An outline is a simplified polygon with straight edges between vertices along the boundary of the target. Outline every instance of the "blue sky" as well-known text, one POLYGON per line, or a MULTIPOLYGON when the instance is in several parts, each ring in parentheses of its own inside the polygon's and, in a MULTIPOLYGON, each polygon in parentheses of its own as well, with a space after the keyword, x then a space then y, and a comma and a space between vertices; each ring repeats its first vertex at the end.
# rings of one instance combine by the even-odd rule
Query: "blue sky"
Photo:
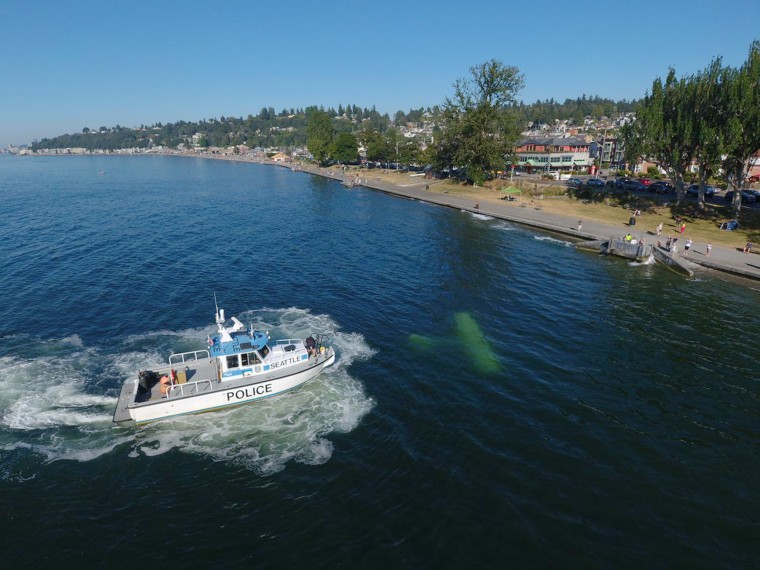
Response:
POLYGON ((262 107, 282 108, 355 104, 388 113, 439 104, 452 92, 452 82, 468 75, 469 67, 493 58, 518 67, 526 78, 521 100, 576 98, 584 94, 627 100, 643 96, 653 80, 673 66, 683 76, 705 67, 719 54, 726 64, 737 66, 744 62, 751 41, 760 38, 760 5, 757 0, 725 0, 721 2, 665 0, 587 2, 407 1, 214 1, 20 1, 0 0, 0 147, 103 126, 126 126, 257 114, 262 107))

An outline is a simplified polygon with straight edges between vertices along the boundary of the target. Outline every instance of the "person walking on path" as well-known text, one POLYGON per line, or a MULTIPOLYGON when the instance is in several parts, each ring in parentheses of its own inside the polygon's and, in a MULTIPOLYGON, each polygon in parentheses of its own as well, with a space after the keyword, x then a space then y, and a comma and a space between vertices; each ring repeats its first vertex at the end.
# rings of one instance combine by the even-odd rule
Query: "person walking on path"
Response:
POLYGON ((744 249, 744 253, 751 253, 752 246, 752 242, 750 241, 748 241, 744 249))
POLYGON ((670 252, 671 250, 671 257, 675 257, 677 254, 677 238, 672 242, 670 252))
POLYGON ((661 222, 657 225, 656 230, 656 234, 657 236, 661 236, 661 234, 663 227, 663 223, 661 222))
POLYGON ((684 251, 684 256, 687 256, 692 244, 692 239, 690 238, 688 238, 685 244, 684 251))
POLYGON ((577 230, 579 233, 582 229, 582 220, 579 219, 577 225, 577 230))
POLYGON ((685 231, 686 225, 683 221, 680 227, 680 233, 683 235, 685 231))
POLYGON ((711 248, 712 250, 711 242, 708 242, 706 246, 706 256, 708 257, 710 256, 711 248))

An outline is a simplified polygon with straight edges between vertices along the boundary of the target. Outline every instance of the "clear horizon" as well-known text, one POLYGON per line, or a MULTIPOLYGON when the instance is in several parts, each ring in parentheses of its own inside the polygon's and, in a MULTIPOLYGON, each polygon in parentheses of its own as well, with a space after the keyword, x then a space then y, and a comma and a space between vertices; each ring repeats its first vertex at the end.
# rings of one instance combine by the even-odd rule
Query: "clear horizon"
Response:
POLYGON ((490 0, 463 7, 452 2, 387 2, 380 8, 367 2, 334 1, 327 7, 300 1, 279 5, 231 1, 214 4, 193 0, 181 3, 136 1, 125 5, 87 1, 60 3, 46 0, 31 4, 0 4, 0 31, 4 40, 4 54, 0 61, 0 148, 103 126, 134 126, 257 114, 262 107, 301 108, 313 105, 335 108, 351 104, 390 114, 439 104, 452 93, 454 80, 468 76, 469 67, 493 58, 518 67, 525 77, 525 87, 517 97, 527 103, 554 98, 559 102, 587 95, 617 100, 642 98, 656 77, 664 77, 672 66, 679 76, 696 73, 720 55, 725 65, 742 65, 752 41, 758 38, 755 0, 732 0, 707 6, 679 0, 665 4, 642 0, 636 6, 616 0, 584 4, 583 9, 552 1, 538 10, 527 5, 509 6, 490 0))

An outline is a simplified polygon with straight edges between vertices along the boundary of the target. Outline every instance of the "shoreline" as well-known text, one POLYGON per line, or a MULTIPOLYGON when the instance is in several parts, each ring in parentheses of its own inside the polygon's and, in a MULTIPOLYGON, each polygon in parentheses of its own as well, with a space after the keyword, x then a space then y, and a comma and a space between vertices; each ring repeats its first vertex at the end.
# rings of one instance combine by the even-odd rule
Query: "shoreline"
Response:
MULTIPOLYGON (((293 172, 301 172, 345 183, 351 181, 350 186, 358 186, 396 196, 483 215, 566 236, 577 242, 621 238, 631 229, 626 225, 624 229, 610 223, 593 220, 583 220, 582 231, 578 231, 578 218, 544 211, 542 206, 552 198, 527 202, 528 198, 507 203, 496 196, 464 196, 460 194, 437 192, 430 187, 436 185, 436 181, 412 182, 402 185, 384 180, 379 176, 365 178, 355 171, 343 173, 341 168, 326 168, 294 162, 282 163, 244 156, 188 154, 164 152, 139 154, 134 156, 149 155, 207 159, 240 162, 285 168, 293 172)), ((760 280, 760 255, 756 258, 754 253, 745 254, 740 249, 714 243, 710 252, 705 251, 704 244, 695 244, 689 256, 683 256, 683 249, 674 260, 689 270, 699 272, 715 271, 755 282, 760 280)), ((646 240, 657 239, 651 232, 646 232, 646 240)), ((664 256, 671 256, 663 249, 659 249, 664 256)), ((120 154, 116 156, 131 156, 128 154, 120 154)))
MULTIPOLYGON (((508 221, 569 237, 578 242, 619 238, 627 232, 610 224, 594 221, 583 221, 583 229, 579 232, 576 218, 545 212, 538 201, 530 205, 526 203, 504 202, 498 199, 473 204, 473 198, 452 194, 437 193, 429 188, 430 182, 424 182, 402 186, 379 179, 350 176, 360 181, 355 185, 403 198, 412 199, 508 221)), ((760 281, 760 255, 756 258, 754 253, 747 254, 722 245, 713 245, 709 256, 703 247, 692 247, 691 256, 678 255, 674 260, 692 271, 716 271, 755 281, 760 281)), ((287 165, 261 162, 342 182, 350 178, 337 172, 312 166, 299 166, 294 169, 287 165)), ((665 250, 659 249, 664 255, 671 256, 665 250)))

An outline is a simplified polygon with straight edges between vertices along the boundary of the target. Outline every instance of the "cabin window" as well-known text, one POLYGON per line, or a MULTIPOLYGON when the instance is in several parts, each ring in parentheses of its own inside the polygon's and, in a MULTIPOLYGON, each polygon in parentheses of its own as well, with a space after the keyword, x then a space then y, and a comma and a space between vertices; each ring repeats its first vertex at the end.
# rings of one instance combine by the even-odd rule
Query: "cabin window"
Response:
POLYGON ((259 351, 260 353, 262 358, 266 358, 266 357, 270 351, 269 347, 266 345, 259 351))
POLYGON ((242 366, 247 366, 261 363, 260 360, 255 352, 253 353, 245 353, 241 355, 242 366))
POLYGON ((230 369, 239 367, 238 355, 230 355, 232 356, 227 356, 226 363, 227 361, 227 368, 230 369))

